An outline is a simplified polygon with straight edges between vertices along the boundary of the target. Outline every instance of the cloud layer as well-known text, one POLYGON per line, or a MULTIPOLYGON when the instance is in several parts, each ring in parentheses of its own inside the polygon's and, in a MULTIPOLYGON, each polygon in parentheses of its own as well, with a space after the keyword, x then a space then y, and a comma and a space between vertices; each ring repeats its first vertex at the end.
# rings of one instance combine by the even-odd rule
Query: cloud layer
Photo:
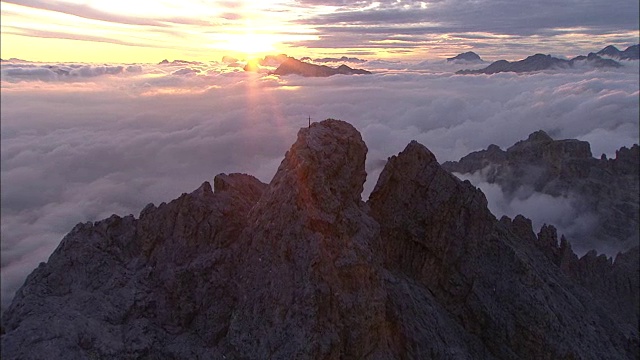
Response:
MULTIPOLYGON (((223 63, 175 63, 163 65, 111 65, 12 63, 3 62, 1 102, 2 300, 5 306, 30 271, 48 257, 64 235, 78 222, 99 220, 113 214, 137 214, 147 203, 168 201, 223 172, 246 172, 268 183, 300 127, 306 126, 308 115, 314 122, 331 117, 349 121, 360 131, 369 148, 366 167, 369 174, 363 197, 367 197, 388 157, 400 152, 413 138, 430 148, 441 162, 456 159, 494 143, 504 148, 541 128, 556 138, 577 138, 591 141, 593 153, 613 155, 618 147, 638 143, 638 62, 615 70, 575 70, 524 75, 508 74, 465 76, 452 74, 461 67, 443 62, 428 62, 417 65, 381 61, 362 64, 376 74, 367 76, 335 76, 328 78, 277 77, 259 73, 247 73, 223 63)), ((491 207, 495 212, 521 212, 530 217, 543 205, 558 211, 548 211, 542 221, 567 226, 580 226, 566 217, 568 206, 536 195, 509 207, 491 207)), ((500 203, 501 189, 489 189, 488 196, 500 203)))

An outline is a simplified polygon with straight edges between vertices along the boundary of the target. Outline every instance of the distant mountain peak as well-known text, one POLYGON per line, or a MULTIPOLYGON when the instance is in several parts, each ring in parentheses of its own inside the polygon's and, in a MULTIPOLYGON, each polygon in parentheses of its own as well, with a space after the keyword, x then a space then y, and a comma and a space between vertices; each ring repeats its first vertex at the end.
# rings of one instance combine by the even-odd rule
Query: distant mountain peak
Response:
POLYGON ((449 62, 483 62, 483 61, 479 55, 472 51, 468 51, 470 52, 461 53, 455 56, 456 57, 447 58, 448 63, 449 62))
POLYGON ((554 141, 553 140, 546 132, 542 130, 539 130, 534 132, 529 135, 527 141, 534 142, 539 142, 543 141, 545 142, 550 141, 554 141))

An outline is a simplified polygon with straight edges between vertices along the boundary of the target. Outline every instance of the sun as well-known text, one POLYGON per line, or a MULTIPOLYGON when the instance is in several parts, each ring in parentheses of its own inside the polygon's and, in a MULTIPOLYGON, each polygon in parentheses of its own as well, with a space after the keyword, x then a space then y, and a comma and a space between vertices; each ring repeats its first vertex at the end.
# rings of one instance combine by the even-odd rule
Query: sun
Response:
POLYGON ((207 32, 208 46, 218 51, 225 51, 232 55, 247 59, 255 58, 266 55, 273 55, 289 48, 290 44, 303 41, 317 40, 316 30, 297 24, 291 24, 289 20, 282 17, 280 13, 267 12, 265 6, 270 3, 268 0, 264 3, 240 10, 235 14, 229 15, 226 24, 215 31, 207 32))
POLYGON ((276 44, 280 41, 279 40, 276 34, 260 33, 249 31, 242 34, 226 34, 226 38, 224 44, 221 46, 226 50, 241 53, 247 56, 255 56, 261 54, 273 52, 276 48, 276 44))

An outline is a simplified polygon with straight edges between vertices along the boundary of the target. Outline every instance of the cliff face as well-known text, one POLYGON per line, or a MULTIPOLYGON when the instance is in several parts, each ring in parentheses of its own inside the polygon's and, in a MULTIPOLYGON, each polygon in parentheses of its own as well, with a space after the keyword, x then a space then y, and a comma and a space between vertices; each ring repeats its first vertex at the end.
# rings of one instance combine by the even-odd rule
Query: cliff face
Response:
POLYGON ((535 236, 528 220, 522 217, 497 219, 488 211, 483 193, 446 172, 426 147, 412 141, 403 152, 389 160, 367 204, 360 197, 365 178, 364 163, 367 149, 359 134, 350 124, 328 119, 302 130, 268 186, 246 174, 217 175, 212 189, 209 183, 167 204, 146 206, 138 218, 113 216, 100 222, 77 225, 63 240, 54 253, 30 275, 3 317, 2 357, 8 359, 55 358, 67 359, 208 358, 262 359, 267 358, 377 359, 424 358, 488 359, 541 358, 621 359, 638 357, 637 302, 637 249, 618 256, 614 262, 592 254, 579 260, 565 241, 558 244, 554 227, 548 226, 535 236))
POLYGON ((534 191, 557 197, 572 198, 575 207, 595 214, 596 218, 592 227, 588 232, 566 234, 570 239, 581 243, 604 248, 626 250, 638 245, 640 238, 639 209, 640 205, 640 150, 637 144, 629 148, 624 147, 618 150, 614 159, 593 158, 588 142, 570 139, 564 140, 554 140, 543 131, 537 131, 524 140, 513 145, 505 151, 494 145, 484 150, 469 154, 456 162, 446 162, 442 166, 449 171, 465 174, 482 171, 487 182, 498 184, 510 197, 523 187, 528 187, 534 191))

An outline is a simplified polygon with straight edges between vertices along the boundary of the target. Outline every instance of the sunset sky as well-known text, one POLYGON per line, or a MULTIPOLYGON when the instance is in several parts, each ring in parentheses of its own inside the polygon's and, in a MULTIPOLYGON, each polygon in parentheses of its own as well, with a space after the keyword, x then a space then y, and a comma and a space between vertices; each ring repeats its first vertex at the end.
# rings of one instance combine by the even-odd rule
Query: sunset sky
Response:
POLYGON ((147 0, 8 0, 1 2, 1 53, 3 59, 16 58, 34 61, 127 62, 157 62, 163 59, 219 60, 224 54, 242 58, 268 54, 285 53, 295 57, 345 55, 363 58, 436 59, 471 50, 490 60, 500 58, 516 59, 537 52, 571 56, 597 50, 610 43, 623 48, 638 42, 638 0, 625 0, 513 1, 496 0, 368 1, 310 0, 220 1, 198 0, 169 1, 147 0))

